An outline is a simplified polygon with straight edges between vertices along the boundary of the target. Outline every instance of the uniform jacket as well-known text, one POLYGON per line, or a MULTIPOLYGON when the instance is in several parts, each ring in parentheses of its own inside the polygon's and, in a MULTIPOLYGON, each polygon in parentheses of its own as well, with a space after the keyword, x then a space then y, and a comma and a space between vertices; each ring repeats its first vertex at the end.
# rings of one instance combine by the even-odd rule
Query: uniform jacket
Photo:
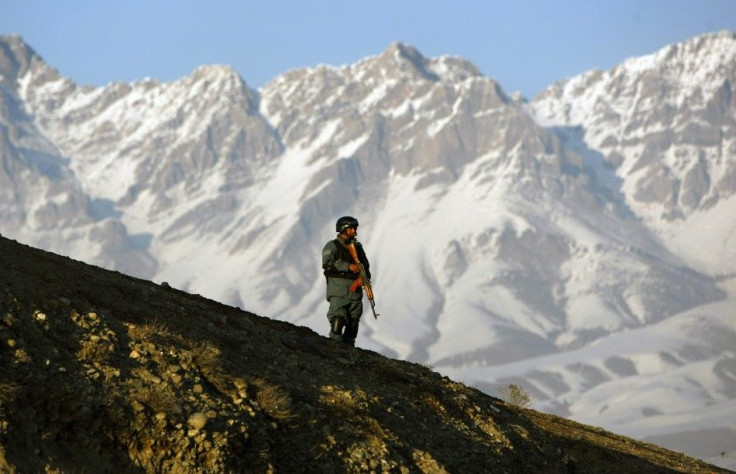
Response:
MULTIPOLYGON (((324 247, 322 253, 322 266, 327 282, 326 298, 329 299, 334 296, 351 299, 362 299, 362 289, 360 286, 356 292, 350 292, 350 287, 354 281, 359 275, 350 271, 349 266, 353 261, 352 257, 344 244, 342 239, 339 235, 337 238, 328 242, 324 247)), ((363 265, 370 280, 370 265, 362 246, 360 242, 355 241, 354 243, 359 260, 363 265)))

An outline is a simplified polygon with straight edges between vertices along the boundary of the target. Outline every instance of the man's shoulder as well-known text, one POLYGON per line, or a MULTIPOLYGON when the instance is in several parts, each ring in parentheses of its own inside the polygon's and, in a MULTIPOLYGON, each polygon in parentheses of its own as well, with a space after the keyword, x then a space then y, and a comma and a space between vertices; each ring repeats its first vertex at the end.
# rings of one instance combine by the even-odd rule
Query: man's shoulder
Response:
POLYGON ((337 243, 335 239, 329 241, 324 245, 323 249, 336 249, 337 247, 337 243))

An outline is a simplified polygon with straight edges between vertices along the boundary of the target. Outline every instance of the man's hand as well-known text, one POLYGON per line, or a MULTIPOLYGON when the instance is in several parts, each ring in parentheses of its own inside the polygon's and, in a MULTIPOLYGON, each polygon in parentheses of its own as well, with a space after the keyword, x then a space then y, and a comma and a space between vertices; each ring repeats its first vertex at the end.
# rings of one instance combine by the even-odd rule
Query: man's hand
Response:
POLYGON ((360 273, 360 268, 357 264, 353 263, 349 264, 349 270, 354 273, 360 273))

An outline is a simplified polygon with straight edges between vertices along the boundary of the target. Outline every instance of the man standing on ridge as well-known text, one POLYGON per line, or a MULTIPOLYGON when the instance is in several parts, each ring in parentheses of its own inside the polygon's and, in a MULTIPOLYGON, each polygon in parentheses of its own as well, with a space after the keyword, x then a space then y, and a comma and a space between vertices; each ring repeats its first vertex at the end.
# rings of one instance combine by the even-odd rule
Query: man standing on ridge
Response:
POLYGON ((350 245, 354 247, 358 260, 363 267, 366 275, 370 279, 369 263, 362 246, 357 240, 358 220, 349 216, 345 216, 338 219, 336 223, 337 238, 326 243, 322 251, 322 265, 327 282, 326 298, 330 305, 327 314, 330 325, 330 338, 354 346, 363 309, 363 291, 360 283, 356 284, 360 276, 360 267, 355 261, 350 252, 350 245))

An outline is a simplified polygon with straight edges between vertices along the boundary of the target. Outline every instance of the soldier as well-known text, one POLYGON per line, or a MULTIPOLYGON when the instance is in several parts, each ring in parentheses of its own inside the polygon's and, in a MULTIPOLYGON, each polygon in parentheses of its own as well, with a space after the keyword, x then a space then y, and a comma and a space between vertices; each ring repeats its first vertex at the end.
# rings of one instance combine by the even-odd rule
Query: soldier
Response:
POLYGON ((370 277, 369 263, 361 244, 356 240, 357 234, 358 220, 349 216, 345 216, 338 219, 336 223, 337 238, 326 243, 322 251, 322 265, 327 282, 326 298, 330 305, 327 314, 330 325, 330 338, 354 346, 363 309, 363 292, 360 283, 356 284, 360 274, 360 268, 351 255, 348 246, 353 245, 356 251, 358 259, 363 266, 369 281, 370 277))

